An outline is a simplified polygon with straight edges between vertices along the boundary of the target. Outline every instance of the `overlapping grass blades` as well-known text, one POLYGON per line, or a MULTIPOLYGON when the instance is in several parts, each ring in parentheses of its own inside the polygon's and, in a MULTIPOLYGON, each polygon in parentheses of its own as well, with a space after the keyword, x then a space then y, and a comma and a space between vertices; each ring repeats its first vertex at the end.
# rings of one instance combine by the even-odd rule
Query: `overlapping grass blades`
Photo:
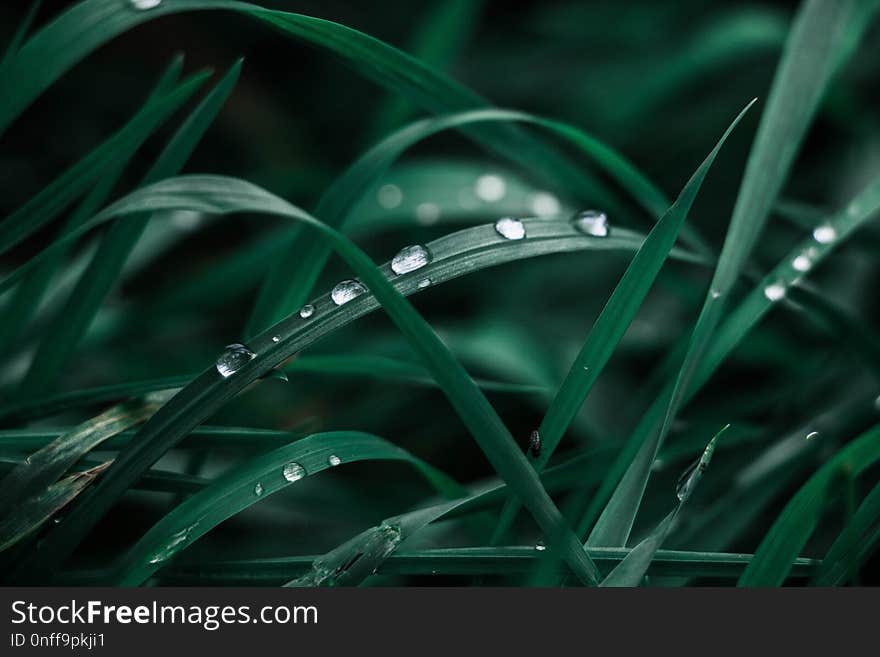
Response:
MULTIPOLYGON (((496 470, 516 490, 550 541, 584 583, 597 583, 598 573, 509 433, 485 397, 426 322, 396 290, 370 259, 342 235, 289 203, 249 183, 232 178, 191 176, 172 179, 141 189, 107 208, 93 221, 150 210, 171 209, 192 209, 213 213, 249 211, 274 214, 300 222, 324 235, 371 291, 424 362, 496 470)), ((276 343, 270 334, 262 334, 250 342, 256 356, 231 377, 223 379, 211 367, 165 405, 142 430, 129 449, 124 450, 97 487, 47 536, 43 552, 25 561, 24 572, 32 572, 37 560, 56 568, 126 489, 146 468, 229 398, 291 354, 289 335, 279 335, 276 343)))

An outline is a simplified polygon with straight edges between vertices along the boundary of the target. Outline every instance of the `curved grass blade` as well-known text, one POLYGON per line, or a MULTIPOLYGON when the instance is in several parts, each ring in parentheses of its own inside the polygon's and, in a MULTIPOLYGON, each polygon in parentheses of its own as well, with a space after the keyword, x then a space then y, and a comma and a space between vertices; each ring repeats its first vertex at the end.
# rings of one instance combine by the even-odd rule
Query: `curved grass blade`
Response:
POLYGON ((817 526, 836 481, 845 471, 847 476, 856 477, 880 459, 880 425, 877 425, 841 449, 812 476, 788 503, 760 544, 754 558, 739 580, 738 586, 776 586, 782 583, 788 575, 792 563, 817 526))
MULTIPOLYGON (((409 148, 431 136, 448 129, 463 129, 472 124, 503 122, 522 122, 540 127, 569 142, 610 174, 631 194, 653 209, 665 198, 653 184, 625 159, 593 137, 568 124, 507 110, 485 109, 420 120, 404 127, 386 138, 369 150, 348 168, 323 194, 316 207, 315 214, 334 227, 345 227, 350 211, 367 191, 371 190, 395 161, 409 148)), ((267 276, 245 330, 246 335, 250 335, 281 319, 300 307, 309 296, 330 253, 329 247, 312 236, 300 236, 296 244, 297 257, 280 258, 267 276)))
POLYGON ((437 470, 398 447, 376 436, 359 432, 328 432, 313 435, 250 460, 226 474, 182 503, 153 526, 124 557, 114 578, 113 584, 129 586, 141 584, 174 555, 190 545, 221 522, 303 478, 345 463, 378 460, 400 460, 412 464, 436 490, 447 495, 461 494, 461 487, 437 470))
MULTIPOLYGON (((415 551, 399 550, 390 555, 379 567, 377 574, 392 575, 454 576, 459 575, 508 575, 530 572, 542 555, 531 546, 501 546, 427 549, 415 551)), ((195 563, 175 562, 162 569, 156 576, 163 585, 200 585, 271 586, 302 575, 318 557, 306 555, 292 557, 248 559, 195 563)), ((657 551, 648 571, 648 575, 662 577, 692 577, 737 578, 753 556, 749 554, 737 553, 679 551, 662 549, 657 551)), ((607 572, 628 555, 630 550, 626 548, 591 548, 587 551, 603 573, 607 572)), ((819 564, 818 560, 800 558, 794 565, 791 576, 805 578, 815 572, 819 564)), ((94 581, 94 573, 69 573, 65 579, 66 584, 94 581)))
POLYGON ((32 25, 41 6, 42 0, 33 0, 25 16, 20 23, 4 52, 2 59, 0 59, 0 68, 11 57, 16 54, 25 38, 32 25))
MULTIPOLYGON (((543 441, 539 455, 529 455, 534 467, 539 471, 546 465, 612 355, 648 293, 673 247, 679 232, 709 170, 726 139, 755 101, 753 100, 735 118, 712 150, 685 185, 675 202, 658 222, 634 257, 593 326, 586 340, 549 407, 538 430, 543 441)), ((502 511, 493 539, 496 544, 503 541, 519 509, 518 503, 511 498, 502 511)))
POLYGON ((0 499, 0 517, 7 515, 15 508, 51 485, 69 468, 84 455, 114 435, 148 419, 171 395, 167 393, 153 393, 142 400, 135 400, 118 405, 83 423, 32 454, 22 463, 6 475, 0 482, 3 495, 0 499))
MULTIPOLYGON (((870 548, 872 540, 865 541, 864 537, 873 525, 877 525, 880 514, 880 484, 877 484, 862 501, 852 518, 843 529, 822 560, 822 563, 811 584, 818 586, 839 586, 857 572, 860 564, 858 557, 859 550, 867 544, 870 548)), ((876 539, 872 542, 876 545, 876 539)))
POLYGON ((600 587, 634 587, 640 585, 659 549, 663 544, 671 531, 678 516, 702 477, 711 460, 717 439, 729 426, 728 424, 711 440, 698 460, 682 474, 677 486, 678 505, 649 533, 649 535, 633 548, 629 553, 600 583, 600 587))
POLYGON ((107 462, 85 471, 72 474, 49 486, 39 494, 20 502, 11 512, 0 519, 0 552, 7 549, 37 530, 56 513, 66 506, 93 482, 111 463, 107 462))
MULTIPOLYGON (((114 217, 146 210, 173 209, 192 209, 211 213, 254 212, 273 214, 300 222, 324 235, 371 291, 433 375, 494 468, 515 489, 548 538, 583 582, 596 583, 598 573, 499 417, 473 381, 425 321, 387 279, 370 258, 338 232, 280 198, 241 180, 221 177, 186 176, 161 182, 140 190, 112 205, 92 220, 96 224, 114 217)), ((167 403, 139 433, 130 448, 123 451, 101 483, 47 536, 42 553, 26 556, 24 572, 32 572, 37 561, 56 567, 137 477, 186 434, 247 385, 298 351, 284 323, 250 341, 255 356, 231 377, 221 378, 212 366, 167 403)))
MULTIPOLYGON (((88 267, 71 293, 67 303, 47 329, 19 390, 21 398, 30 398, 43 392, 59 379, 58 375, 85 335, 105 297, 118 281, 121 270, 152 217, 148 216, 114 224, 104 233, 88 267)), ((239 59, 191 113, 173 136, 145 176, 141 184, 147 184, 177 174, 190 156, 221 109, 235 86, 243 61, 239 59)))

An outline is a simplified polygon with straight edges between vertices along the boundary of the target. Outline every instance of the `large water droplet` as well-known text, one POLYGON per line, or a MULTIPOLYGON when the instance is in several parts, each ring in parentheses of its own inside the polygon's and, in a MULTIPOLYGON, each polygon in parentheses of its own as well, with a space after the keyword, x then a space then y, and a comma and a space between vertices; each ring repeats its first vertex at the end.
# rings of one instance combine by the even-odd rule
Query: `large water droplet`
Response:
POLYGON ((342 461, 340 457, 334 454, 333 454, 328 457, 328 464, 332 467, 334 467, 340 465, 342 461))
POLYGON ((311 304, 306 304, 300 309, 299 314, 300 318, 306 319, 310 317, 314 314, 315 310, 315 306, 311 304))
POLYGON ((302 466, 295 462, 291 462, 286 464, 283 468, 282 474, 287 481, 292 482, 298 481, 304 477, 306 473, 305 469, 302 466))
POLYGON ((338 306, 342 305, 363 294, 367 291, 363 284, 356 280, 348 279, 340 282, 333 288, 330 295, 332 302, 338 306))
POLYGON ((263 486, 259 481, 254 487, 254 494, 259 497, 263 494, 263 486))
POLYGON ((518 240, 523 239, 526 235, 525 227, 521 220, 510 217, 504 217, 496 221, 495 226, 496 232, 503 237, 510 240, 518 240))
POLYGON ((141 10, 145 10, 155 8, 161 4, 161 0, 130 0, 130 4, 136 9, 141 10))
POLYGON ((830 224, 823 224, 815 228, 813 232, 813 237, 815 241, 824 244, 829 244, 835 241, 837 237, 837 232, 834 226, 830 224))
POLYGON ((423 267, 430 263, 431 259, 431 255, 427 248, 421 245, 410 245, 401 249, 393 258, 391 262, 391 268, 395 274, 400 275, 414 271, 423 267))
POLYGON ((772 302, 778 301, 785 297, 786 293, 786 286, 781 281, 767 285, 764 289, 764 294, 766 298, 772 302))
POLYGON ((218 358, 216 362, 216 370, 225 378, 227 378, 243 367, 247 363, 255 358, 256 354, 242 344, 238 343, 234 343, 226 346, 223 352, 218 358))
POLYGON ((609 227, 606 213, 596 210, 587 210, 577 214, 573 220, 575 227, 583 233, 595 237, 606 237, 609 233, 609 227))
POLYGON ((501 200, 506 194, 506 184, 503 178, 494 174, 486 174, 478 178, 475 185, 475 193, 477 197, 486 202, 496 202, 501 200))
POLYGON ((380 187, 377 191, 377 200, 380 206, 386 209, 392 209, 399 206, 403 200, 403 195, 402 191, 397 185, 387 184, 380 187))
POLYGON ((553 194, 546 192, 537 192, 531 198, 530 206, 533 212, 540 217, 552 216, 560 212, 561 207, 559 201, 553 194))

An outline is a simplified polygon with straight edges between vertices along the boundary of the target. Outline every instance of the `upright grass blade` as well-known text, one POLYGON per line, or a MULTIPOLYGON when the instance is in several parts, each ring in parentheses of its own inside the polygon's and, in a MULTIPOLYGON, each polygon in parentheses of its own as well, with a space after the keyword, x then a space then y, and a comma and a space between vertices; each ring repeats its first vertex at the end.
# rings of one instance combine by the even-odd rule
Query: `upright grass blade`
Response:
POLYGON ((831 496, 836 482, 845 472, 847 476, 857 477, 880 459, 880 425, 877 425, 844 447, 819 469, 789 502, 761 543, 752 561, 739 579, 739 586, 776 586, 782 583, 790 571, 792 563, 814 531, 831 496))
MULTIPOLYGON (((679 232, 709 170, 726 139, 755 101, 753 100, 736 117, 712 150, 685 185, 675 202, 658 222, 634 257, 593 326, 587 338, 550 405, 538 430, 541 437, 541 448, 538 454, 531 453, 529 457, 536 470, 540 471, 547 463, 612 355, 648 293, 674 245, 679 232)), ((520 507, 516 499, 510 499, 503 509, 493 537, 495 544, 503 541, 520 507)))
MULTIPOLYGON (((64 307, 46 331, 19 391, 21 397, 28 398, 42 393, 58 380, 60 372, 85 335, 104 299, 118 280, 121 270, 151 218, 147 215, 141 218, 112 225, 103 236, 89 266, 83 274, 64 307)), ((182 124, 144 177, 143 185, 174 175, 179 172, 219 112, 234 87, 240 72, 242 60, 238 60, 182 124)))
POLYGON ((863 541, 872 526, 880 527, 880 484, 877 484, 863 500, 856 511, 827 552, 818 571, 811 583, 818 586, 829 586, 840 585, 857 572, 860 564, 858 558, 859 549, 868 543, 870 548, 876 548, 876 539, 880 534, 874 532, 874 545, 870 545, 871 540, 863 541))
MULTIPOLYGON (((60 251, 33 272, 17 287, 0 320, 0 344, 12 344, 26 328, 36 312, 53 277, 66 255, 60 251)), ((105 204, 123 171, 142 142, 133 140, 121 146, 113 155, 116 162, 108 167, 103 175, 70 216, 62 230, 62 234, 76 227, 94 215, 105 204)), ((183 63, 183 56, 177 56, 163 73, 146 102, 154 102, 171 92, 179 77, 183 63)))
POLYGON ((66 506, 93 482, 111 463, 107 462, 88 470, 72 474, 49 486, 38 494, 23 501, 9 513, 0 518, 0 552, 9 548, 38 529, 58 511, 66 506))
POLYGON ((861 18, 854 0, 806 0, 798 14, 787 42, 750 155, 729 228, 719 260, 674 387, 668 394, 663 422, 659 429, 648 434, 597 522, 590 537, 589 545, 624 545, 629 535, 650 475, 650 468, 676 414, 691 389, 692 381, 713 340, 724 307, 724 303, 765 223, 766 218, 783 184, 829 80, 841 62, 842 52, 850 46, 850 31, 861 18))
POLYGON ((32 25, 41 6, 42 0, 33 0, 25 16, 22 20, 9 43, 7 45, 3 55, 0 59, 0 68, 11 57, 16 54, 25 38, 32 25))
POLYGON ((678 483, 676 493, 679 502, 672 511, 637 545, 629 553, 599 584, 603 587, 635 587, 641 583, 659 549, 665 541, 673 527, 677 518, 701 479, 711 460, 717 439, 730 425, 726 425, 709 443, 696 463, 683 473, 678 483))
POLYGON ((167 561, 223 521, 301 479, 345 463, 380 460, 401 460, 411 464, 440 492, 448 496, 460 495, 463 489, 439 471, 400 448, 376 436, 359 432, 328 432, 313 435, 252 459, 237 467, 182 503, 158 522, 130 549, 116 569, 113 585, 140 585, 167 561))
MULTIPOLYGON (((495 469, 516 490, 554 547, 583 582, 596 584, 598 571, 565 521, 493 408, 437 335, 367 256, 342 235, 286 201, 244 181, 225 177, 186 176, 145 187, 112 205, 94 219, 97 224, 112 217, 162 209, 191 209, 210 213, 253 212, 273 214, 298 221, 324 235, 375 296, 431 372, 495 469)), ((228 378, 220 377, 212 366, 167 403, 141 431, 130 447, 123 451, 100 484, 47 536, 42 553, 30 555, 24 560, 22 572, 33 573, 37 561, 50 569, 58 566, 138 476, 179 440, 250 382, 263 375, 295 352, 289 331, 283 332, 279 330, 262 334, 249 343, 256 356, 228 378)))
POLYGON ((0 517, 10 513, 15 507, 47 488, 84 455, 109 438, 148 419, 172 395, 165 393, 152 393, 144 398, 120 404, 83 423, 32 454, 22 463, 0 480, 3 495, 0 499, 0 517))
MULTIPOLYGON (((570 125, 514 111, 484 109, 417 121, 390 135, 364 154, 328 187, 317 204, 315 214, 333 227, 345 227, 350 211, 369 189, 373 188, 393 163, 408 149, 427 138, 447 129, 462 129, 475 124, 503 122, 519 122, 535 125, 569 142, 604 170, 645 207, 653 209, 666 202, 663 194, 627 160, 591 136, 570 125)), ((300 307, 309 296, 330 253, 330 248, 312 235, 302 235, 295 242, 297 257, 280 258, 267 276, 245 330, 246 334, 250 335, 281 319, 300 307)))
POLYGON ((0 253, 4 253, 49 223, 73 201, 84 193, 112 169, 120 166, 126 161, 128 153, 142 143, 203 84, 208 73, 194 75, 154 102, 149 102, 122 128, 110 138, 66 171, 23 206, 0 221, 0 253))

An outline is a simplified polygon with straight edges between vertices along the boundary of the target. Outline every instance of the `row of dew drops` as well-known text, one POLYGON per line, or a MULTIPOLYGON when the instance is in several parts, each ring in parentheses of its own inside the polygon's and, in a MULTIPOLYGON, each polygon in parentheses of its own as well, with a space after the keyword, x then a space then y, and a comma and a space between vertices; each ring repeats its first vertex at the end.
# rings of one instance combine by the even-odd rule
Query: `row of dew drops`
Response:
MULTIPOLYGON (((805 274, 811 270, 821 252, 816 245, 811 244, 794 257, 790 263, 792 268, 798 275, 805 274)), ((826 246, 835 242, 838 237, 837 229, 829 222, 816 227, 813 231, 812 238, 816 244, 826 246)), ((772 302, 778 302, 786 296, 788 284, 795 284, 799 280, 799 276, 795 280, 788 282, 784 280, 778 280, 767 285, 763 291, 766 298, 772 302)))

